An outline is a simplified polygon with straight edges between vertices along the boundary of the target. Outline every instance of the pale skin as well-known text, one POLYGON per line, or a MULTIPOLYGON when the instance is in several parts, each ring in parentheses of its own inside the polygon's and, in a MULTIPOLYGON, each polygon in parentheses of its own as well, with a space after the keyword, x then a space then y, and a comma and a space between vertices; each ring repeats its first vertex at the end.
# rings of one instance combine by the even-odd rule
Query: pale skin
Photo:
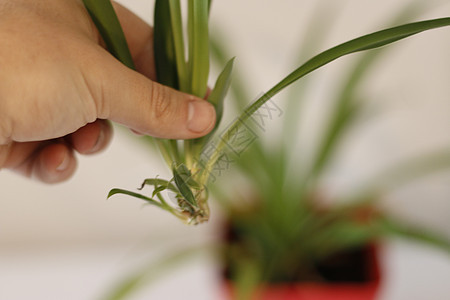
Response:
POLYGON ((112 136, 112 130, 109 120, 122 124, 139 133, 165 138, 189 139, 206 135, 215 125, 215 110, 207 101, 174 90, 154 82, 155 77, 151 27, 122 6, 114 4, 116 11, 125 33, 137 70, 133 71, 124 66, 108 53, 94 25, 80 0, 0 0, 0 168, 6 168, 47 183, 61 182, 72 176, 76 168, 76 153, 85 155, 99 152, 107 146, 112 136))

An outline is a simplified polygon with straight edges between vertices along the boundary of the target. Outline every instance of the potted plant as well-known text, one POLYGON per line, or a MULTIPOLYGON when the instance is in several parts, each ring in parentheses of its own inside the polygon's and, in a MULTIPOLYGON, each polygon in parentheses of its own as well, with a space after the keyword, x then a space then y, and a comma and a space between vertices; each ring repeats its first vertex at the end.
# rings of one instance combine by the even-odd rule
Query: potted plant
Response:
MULTIPOLYGON (((401 222, 376 206, 376 202, 386 194, 421 176, 450 167, 450 155, 448 149, 403 162, 382 175, 369 181, 371 186, 355 190, 353 195, 335 197, 322 194, 320 175, 312 182, 307 183, 308 178, 302 176, 302 166, 294 167, 286 159, 282 141, 272 141, 276 146, 269 151, 259 143, 255 143, 240 159, 234 161, 239 172, 244 175, 245 184, 231 188, 221 185, 215 186, 216 196, 225 209, 225 243, 223 253, 225 288, 231 299, 300 299, 304 300, 349 299, 376 299, 382 276, 378 251, 385 239, 395 237, 406 238, 437 246, 450 254, 450 240, 401 222)), ((236 177, 236 173, 230 170, 231 176, 236 177)), ((339 143, 339 138, 332 143, 339 143)))
MULTIPOLYGON (((381 277, 378 254, 381 240, 394 236, 410 238, 439 247, 450 253, 450 241, 444 238, 404 224, 377 208, 375 201, 380 199, 391 189, 378 182, 361 193, 336 198, 321 195, 321 184, 320 177, 313 183, 306 184, 301 174, 302 167, 294 168, 285 158, 283 146, 269 150, 256 143, 236 163, 240 173, 245 174, 245 183, 240 189, 235 185, 231 188, 215 186, 216 196, 225 208, 225 243, 223 251, 225 289, 233 299, 376 299, 381 277), (337 201, 341 204, 323 204, 337 201)), ((417 176, 422 176, 434 171, 450 167, 450 156, 447 152, 433 154, 405 163, 384 175, 384 179, 396 188, 417 176), (419 171, 413 175, 411 165, 419 171)), ((271 141, 277 145, 284 145, 281 141, 271 141)), ((232 175, 236 179, 236 173, 231 171, 232 175)))
MULTIPOLYGON (((227 275, 239 283, 239 298, 249 299, 261 282, 296 281, 302 279, 308 280, 326 277, 318 270, 329 268, 321 262, 334 259, 334 255, 345 255, 339 252, 344 249, 355 249, 363 262, 372 255, 373 248, 365 248, 379 237, 392 233, 407 235, 432 242, 448 248, 448 243, 439 238, 406 229, 370 205, 391 182, 386 175, 349 197, 352 202, 334 207, 321 206, 317 204, 321 198, 319 180, 342 136, 357 113, 348 93, 337 101, 338 106, 312 164, 291 174, 287 170, 290 162, 284 161, 286 150, 284 140, 278 141, 282 148, 269 150, 258 142, 253 142, 249 148, 238 141, 237 136, 247 129, 250 135, 253 124, 252 115, 278 93, 289 85, 317 69, 343 56, 380 47, 429 29, 450 25, 450 18, 442 18, 397 26, 354 39, 325 51, 308 60, 241 112, 240 116, 221 135, 217 135, 217 126, 211 134, 203 138, 190 141, 155 140, 173 175, 171 180, 152 178, 144 180, 141 189, 148 185, 154 188, 151 194, 138 193, 121 189, 113 189, 109 195, 124 194, 139 198, 169 212, 189 224, 199 224, 209 219, 208 188, 214 175, 214 169, 221 160, 230 153, 234 152, 246 157, 236 162, 254 183, 250 204, 245 205, 241 202, 228 204, 229 238, 227 275), (169 190, 177 201, 175 206, 162 193, 169 190)), ((207 99, 216 107, 219 124, 223 113, 224 99, 230 84, 233 60, 227 61, 211 92, 206 98, 209 60, 208 13, 212 2, 205 0, 189 0, 188 5, 188 46, 185 47, 180 2, 176 0, 155 0, 155 50, 158 78, 161 83, 207 99)), ((112 54, 131 68, 133 63, 128 52, 125 40, 109 0, 83 0, 112 54)), ((432 171, 448 161, 448 153, 431 155, 425 159, 406 163, 408 171, 403 173, 403 166, 388 172, 399 183, 423 173, 423 165, 432 171)), ((372 260, 372 281, 367 297, 373 297, 377 281, 376 269, 372 260)))
MULTIPOLYGON (((308 102, 305 91, 314 83, 308 82, 286 94, 281 128, 267 139, 254 140, 240 157, 234 157, 228 176, 218 179, 212 189, 225 212, 225 244, 223 253, 225 286, 232 299, 375 299, 382 276, 378 259, 378 251, 384 239, 392 237, 405 237, 424 243, 429 243, 450 253, 450 240, 399 221, 376 205, 388 194, 421 177, 450 168, 450 154, 449 147, 398 162, 343 195, 327 193, 323 181, 348 133, 358 125, 365 114, 364 99, 358 88, 389 47, 361 55, 347 74, 333 99, 328 99, 333 108, 326 121, 326 126, 312 155, 304 154, 300 160, 295 144, 306 145, 308 140, 297 131, 308 112, 298 108, 298 102, 308 102)), ((235 74, 236 81, 231 90, 237 108, 246 96, 246 79, 235 74)), ((417 6, 411 5, 403 9, 391 23, 396 23, 417 13, 417 6)), ((264 110, 266 123, 272 121, 269 115, 282 114, 281 109, 274 102, 264 110)), ((307 36, 301 44, 314 48, 313 44, 321 41, 317 36, 307 36)), ((255 118, 253 131, 257 132, 262 120, 255 118)), ((224 53, 215 53, 214 57, 223 63, 224 53)), ((226 49, 226 45, 218 45, 215 41, 214 49, 226 49)))

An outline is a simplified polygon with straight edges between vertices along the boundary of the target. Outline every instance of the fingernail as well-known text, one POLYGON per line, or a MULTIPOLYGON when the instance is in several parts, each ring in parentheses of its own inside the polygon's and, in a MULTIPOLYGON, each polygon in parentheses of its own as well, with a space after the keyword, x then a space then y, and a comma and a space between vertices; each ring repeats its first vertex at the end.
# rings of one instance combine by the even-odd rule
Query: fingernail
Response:
POLYGON ((103 144, 104 143, 105 137, 104 128, 102 127, 99 133, 99 135, 95 144, 89 151, 89 153, 94 153, 98 151, 103 144))
POLYGON ((56 168, 57 171, 62 171, 66 170, 69 165, 70 160, 69 155, 68 153, 65 153, 64 158, 62 161, 56 168))
POLYGON ((188 123, 187 128, 191 131, 196 133, 200 133, 204 132, 212 127, 215 122, 215 109, 211 104, 204 100, 196 100, 190 102, 188 108, 188 123))

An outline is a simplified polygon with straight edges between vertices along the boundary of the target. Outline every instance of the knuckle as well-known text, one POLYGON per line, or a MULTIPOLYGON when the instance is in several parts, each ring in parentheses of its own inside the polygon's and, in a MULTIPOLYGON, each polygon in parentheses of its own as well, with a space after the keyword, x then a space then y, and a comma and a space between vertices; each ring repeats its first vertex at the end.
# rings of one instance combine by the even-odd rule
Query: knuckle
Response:
POLYGON ((80 70, 80 90, 78 91, 85 108, 85 117, 87 122, 93 122, 96 118, 107 119, 110 115, 110 109, 107 99, 106 87, 108 86, 108 81, 105 75, 105 73, 98 69, 98 64, 92 63, 96 58, 96 54, 87 54, 85 58, 90 64, 84 66, 86 67, 80 70))
POLYGON ((90 101, 94 103, 95 108, 90 111, 92 113, 90 122, 94 121, 96 118, 107 119, 109 118, 111 113, 110 114, 111 109, 108 102, 106 100, 105 84, 101 84, 99 87, 99 91, 96 95, 92 88, 90 88, 90 92, 89 97, 90 101))
POLYGON ((170 100, 169 93, 167 89, 161 85, 154 83, 151 87, 151 97, 150 101, 151 105, 151 110, 154 118, 161 121, 169 118, 172 110, 172 101, 170 100))

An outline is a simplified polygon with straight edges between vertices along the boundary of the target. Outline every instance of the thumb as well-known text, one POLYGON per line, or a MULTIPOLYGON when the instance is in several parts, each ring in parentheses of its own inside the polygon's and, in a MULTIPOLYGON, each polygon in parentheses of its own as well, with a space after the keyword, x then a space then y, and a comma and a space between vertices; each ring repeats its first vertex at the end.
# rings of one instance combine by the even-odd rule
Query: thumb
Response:
POLYGON ((92 92, 98 90, 97 95, 92 95, 96 104, 98 118, 108 119, 124 125, 138 132, 160 138, 177 139, 188 139, 200 137, 207 134, 214 126, 216 118, 214 107, 208 101, 175 90, 152 81, 141 74, 126 67, 112 57, 104 55, 103 58, 109 61, 97 64, 101 69, 91 75, 100 72, 101 76, 96 76, 95 81, 87 81, 97 83, 97 89, 90 88, 92 92))

